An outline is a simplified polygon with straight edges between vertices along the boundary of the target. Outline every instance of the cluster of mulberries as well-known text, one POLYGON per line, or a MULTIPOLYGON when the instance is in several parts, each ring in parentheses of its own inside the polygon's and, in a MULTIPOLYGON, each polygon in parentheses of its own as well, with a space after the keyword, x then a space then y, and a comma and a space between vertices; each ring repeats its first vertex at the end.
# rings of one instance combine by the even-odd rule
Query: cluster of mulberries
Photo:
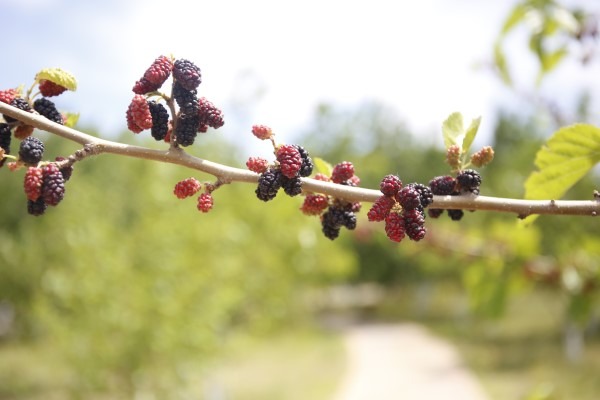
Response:
POLYGON ((428 207, 433 201, 433 195, 429 187, 418 183, 412 183, 404 185, 399 177, 395 175, 387 175, 380 181, 380 190, 382 194, 373 204, 367 214, 368 221, 385 221, 385 230, 388 238, 396 242, 400 242, 407 235, 411 240, 418 241, 424 238, 426 231, 424 224, 425 220, 424 209, 428 207))
POLYGON ((25 174, 24 183, 24 191, 27 197, 27 209, 29 214, 36 216, 42 215, 48 206, 56 206, 63 200, 65 193, 65 183, 69 178, 68 169, 59 168, 56 163, 49 163, 41 167, 33 166, 28 168, 25 174))
MULTIPOLYGON (((193 196, 201 190, 203 185, 195 178, 191 177, 178 182, 175 186, 173 192, 177 198, 182 199, 193 196)), ((197 199, 197 209, 202 212, 205 213, 209 212, 213 207, 213 198, 211 193, 214 189, 214 185, 209 184, 205 184, 203 193, 200 194, 197 199)))
POLYGON ((312 172, 314 167, 308 152, 301 145, 289 145, 285 144, 278 146, 275 150, 276 162, 271 166, 266 159, 255 157, 250 157, 246 164, 251 171, 261 174, 258 181, 258 185, 255 191, 257 198, 263 201, 269 201, 275 198, 281 187, 288 196, 296 196, 302 193, 302 183, 301 178, 309 176, 312 172))
MULTIPOLYGON (((470 193, 474 195, 479 195, 482 180, 480 174, 476 171, 472 169, 465 169, 457 172, 456 177, 448 175, 435 177, 429 182, 429 186, 433 195, 447 196, 449 195, 454 196, 466 193, 470 193)), ((464 215, 464 211, 459 209, 450 209, 446 211, 450 218, 455 221, 461 220, 464 215)), ((432 208, 428 210, 429 217, 438 218, 442 215, 444 210, 432 208)), ((490 153, 483 153, 485 155, 490 153)))
MULTIPOLYGON (((48 97, 58 96, 68 89, 49 80, 43 79, 38 82, 39 92, 44 97, 33 100, 33 98, 23 97, 20 89, 12 89, 0 90, 0 101, 27 112, 36 113, 55 123, 64 124, 64 120, 63 116, 57 109, 55 104, 48 97)), ((8 115, 3 114, 1 118, 5 121, 0 123, 0 144, 3 154, 10 154, 10 147, 13 136, 22 141, 19 152, 19 159, 24 163, 30 165, 35 165, 41 160, 44 148, 43 143, 36 138, 29 138, 34 131, 34 127, 26 124, 8 115)), ((0 157, 0 168, 4 163, 7 158, 0 157)))
MULTIPOLYGON (((308 193, 305 197, 300 210, 304 215, 319 215, 323 234, 328 238, 332 240, 336 239, 339 235, 342 227, 352 230, 356 228, 357 223, 356 212, 360 211, 361 205, 359 202, 350 202, 343 200, 320 194, 308 193)), ((315 179, 339 184, 355 186, 361 181, 354 173, 354 165, 350 162, 344 161, 334 166, 330 177, 320 173, 315 175, 315 179)))
POLYGON ((209 127, 217 129, 224 125, 224 119, 222 111, 204 97, 199 98, 197 89, 201 82, 201 70, 192 62, 185 59, 174 59, 164 56, 159 56, 135 84, 133 88, 135 95, 126 113, 128 129, 137 134, 146 129, 151 129, 152 137, 156 140, 173 141, 179 145, 186 147, 193 144, 199 132, 206 132, 209 127), (177 114, 170 117, 167 109, 161 104, 148 99, 153 96, 160 96, 170 103, 173 99, 178 108, 177 114), (170 97, 157 92, 171 75, 173 82, 170 97))

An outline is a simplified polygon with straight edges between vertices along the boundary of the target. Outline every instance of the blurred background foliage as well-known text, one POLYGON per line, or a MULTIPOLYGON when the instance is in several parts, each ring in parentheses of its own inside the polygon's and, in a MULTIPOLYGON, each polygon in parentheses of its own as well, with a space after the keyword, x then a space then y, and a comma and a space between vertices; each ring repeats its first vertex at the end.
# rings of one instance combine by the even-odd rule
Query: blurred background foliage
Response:
MULTIPOLYGON (((281 195, 269 204, 255 200, 254 187, 244 184, 227 185, 215 192, 215 209, 206 215, 196 211, 194 199, 178 200, 171 192, 175 183, 192 175, 203 181, 212 179, 178 167, 106 154, 77 164, 63 203, 40 218, 28 217, 21 186, 23 171, 0 170, 2 193, 0 197, 0 399, 121 398, 224 398, 224 390, 236 399, 296 398, 289 393, 301 393, 307 398, 327 398, 343 370, 343 353, 335 336, 315 328, 331 325, 332 316, 386 320, 419 319, 455 341, 496 398, 516 398, 529 391, 538 398, 592 398, 600 389, 591 376, 600 366, 598 297, 600 241, 596 219, 577 217, 542 217, 529 227, 518 227, 515 216, 481 212, 467 213, 459 224, 445 217, 427 220, 427 240, 396 245, 386 238, 382 224, 367 222, 365 203, 355 232, 346 231, 333 243, 322 236, 318 219, 303 216, 298 209, 302 201, 281 195), (326 301, 331 287, 359 287, 370 284, 383 294, 382 301, 345 312, 326 301), (255 388, 259 375, 287 385, 272 392, 255 388), (553 382, 551 390, 536 383, 553 382), (245 361, 258 357, 259 365, 245 361)), ((296 137, 312 154, 333 163, 351 159, 364 187, 376 188, 382 176, 394 172, 405 182, 428 182, 432 177, 448 173, 440 141, 416 136, 384 104, 369 102, 352 107, 324 103, 315 110, 312 123, 296 137)), ((522 198, 524 181, 532 170, 535 153, 552 131, 539 120, 551 109, 525 115, 500 110, 491 143, 476 141, 475 146, 494 145, 496 160, 482 171, 482 195, 522 198)), ((193 153, 225 164, 242 166, 242 149, 213 133, 201 138, 193 153)), ((598 183, 597 170, 569 191, 567 198, 588 199, 598 183)), ((40 132, 50 157, 71 154, 76 146, 40 132)), ((504 30, 496 47, 496 64, 508 84, 508 67, 499 46, 510 27, 504 30)), ((542 76, 555 68, 535 37, 542 76)), ((123 133, 119 141, 161 147, 143 138, 123 133)), ((586 121, 589 94, 582 93, 577 121, 586 121)), ((546 24, 542 38, 557 30, 546 24)), ((522 21, 516 9, 513 24, 522 21)), ((553 2, 538 2, 542 8, 553 2)))

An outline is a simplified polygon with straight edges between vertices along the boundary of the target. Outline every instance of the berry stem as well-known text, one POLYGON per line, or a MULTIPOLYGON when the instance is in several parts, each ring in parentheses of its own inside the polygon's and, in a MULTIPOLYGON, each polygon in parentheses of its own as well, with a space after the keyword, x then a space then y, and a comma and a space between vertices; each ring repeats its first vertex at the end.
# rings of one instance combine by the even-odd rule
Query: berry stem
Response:
MULTIPOLYGON (((259 175, 250 171, 229 166, 192 156, 179 147, 172 147, 165 151, 130 145, 98 138, 71 128, 55 123, 41 116, 21 110, 4 103, 0 102, 0 113, 6 114, 27 124, 85 146, 75 157, 77 161, 91 155, 107 153, 174 164, 211 174, 221 183, 242 182, 257 184, 259 175)), ((600 199, 586 200, 526 200, 502 198, 466 194, 457 196, 433 196, 433 209, 454 209, 479 210, 514 213, 521 218, 534 214, 600 216, 600 199)), ((351 202, 375 202, 381 195, 381 191, 338 184, 307 178, 302 178, 304 192, 322 193, 351 202)))

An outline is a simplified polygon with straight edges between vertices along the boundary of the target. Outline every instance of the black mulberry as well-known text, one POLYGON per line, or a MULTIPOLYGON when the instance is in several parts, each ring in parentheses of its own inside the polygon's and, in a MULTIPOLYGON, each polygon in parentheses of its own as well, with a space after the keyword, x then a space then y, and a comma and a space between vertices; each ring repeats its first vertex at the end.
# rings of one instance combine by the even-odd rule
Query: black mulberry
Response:
MULTIPOLYGON (((24 99, 20 97, 16 97, 11 101, 10 105, 19 109, 23 111, 31 112, 33 110, 32 109, 29 103, 24 99)), ((8 123, 16 122, 18 120, 14 118, 7 115, 3 115, 5 121, 8 123)))
POLYGON ((309 154, 302 146, 298 145, 294 145, 297 149, 302 159, 302 164, 299 172, 299 176, 303 177, 307 177, 311 175, 313 171, 314 167, 314 165, 311 158, 310 158, 309 154))
POLYGON ((197 135, 197 132, 199 124, 199 118, 197 114, 182 114, 177 121, 177 125, 175 130, 175 134, 177 139, 177 143, 185 147, 193 144, 197 135))
POLYGON ((148 103, 152 119, 152 123, 151 134, 154 139, 158 141, 163 140, 168 132, 168 128, 169 114, 165 107, 161 104, 153 101, 149 101, 148 103))
POLYGON ((467 170, 460 171, 455 179, 463 192, 472 192, 477 190, 477 194, 482 181, 480 174, 476 171, 472 169, 465 169, 467 170))
POLYGON ((298 177, 290 178, 284 177, 286 176, 281 175, 281 186, 286 194, 293 197, 298 195, 302 193, 302 180, 298 177))
POLYGON ((42 98, 35 100, 33 107, 35 111, 36 111, 41 115, 50 120, 58 124, 63 125, 63 120, 62 116, 58 110, 53 102, 45 98, 42 98))
POLYGON ((44 146, 43 142, 39 139, 33 136, 29 136, 22 141, 20 145, 19 154, 20 160, 28 164, 34 165, 41 161, 44 151, 44 146))
POLYGON ((258 180, 258 186, 255 191, 257 198, 263 201, 270 201, 276 197, 277 193, 281 186, 281 174, 280 170, 274 169, 269 169, 262 174, 261 174, 258 180))

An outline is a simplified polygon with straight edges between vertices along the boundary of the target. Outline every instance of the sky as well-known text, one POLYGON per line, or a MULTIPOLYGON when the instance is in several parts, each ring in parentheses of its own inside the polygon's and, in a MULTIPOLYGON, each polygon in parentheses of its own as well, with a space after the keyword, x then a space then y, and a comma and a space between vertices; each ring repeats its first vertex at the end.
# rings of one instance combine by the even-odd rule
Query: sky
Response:
MULTIPOLYGON (((500 105, 520 109, 514 97, 486 68, 475 68, 490 60, 493 43, 503 20, 516 1, 446 0, 400 1, 308 0, 299 2, 262 0, 163 1, 159 0, 108 0, 101 2, 66 0, 0 0, 0 13, 4 23, 3 63, 0 76, 0 89, 30 83, 38 70, 47 67, 60 67, 74 74, 78 81, 78 92, 63 95, 55 101, 60 109, 81 112, 81 126, 92 126, 108 137, 126 129, 125 110, 133 95, 130 88, 157 56, 167 54, 191 60, 201 68, 203 80, 198 92, 225 110, 226 124, 223 135, 244 143, 253 123, 269 124, 282 138, 307 128, 317 105, 325 101, 345 107, 355 107, 368 100, 380 101, 391 107, 416 135, 438 134, 443 120, 452 112, 459 111, 469 117, 482 116, 482 132, 490 134, 495 122, 495 113, 500 105), (228 122, 227 115, 239 116, 237 120, 228 122)), ((563 67, 542 89, 560 101, 571 101, 578 86, 600 92, 600 69, 597 61, 584 72, 576 65, 563 67)), ((535 75, 526 49, 510 50, 527 91, 535 75)), ((599 6, 592 0, 572 1, 580 4, 599 6)))

